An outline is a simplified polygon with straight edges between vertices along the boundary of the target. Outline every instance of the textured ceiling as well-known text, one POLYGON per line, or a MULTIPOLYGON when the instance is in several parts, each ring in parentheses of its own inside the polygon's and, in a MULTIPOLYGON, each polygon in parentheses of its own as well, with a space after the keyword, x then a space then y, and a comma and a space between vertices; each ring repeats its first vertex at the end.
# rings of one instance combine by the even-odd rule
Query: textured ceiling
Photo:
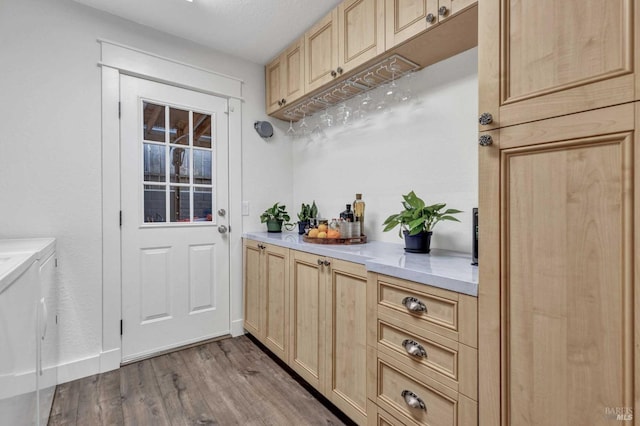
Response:
POLYGON ((74 0, 80 3, 93 7, 161 31, 175 35, 248 60, 260 64, 264 64, 337 5, 342 0, 194 0, 190 2, 183 0, 74 0))

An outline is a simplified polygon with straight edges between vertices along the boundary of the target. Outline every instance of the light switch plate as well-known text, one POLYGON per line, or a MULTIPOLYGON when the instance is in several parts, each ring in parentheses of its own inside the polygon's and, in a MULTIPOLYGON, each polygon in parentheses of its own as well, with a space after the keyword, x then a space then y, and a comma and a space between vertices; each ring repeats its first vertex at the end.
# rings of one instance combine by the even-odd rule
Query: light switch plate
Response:
POLYGON ((242 201, 242 215, 245 216, 249 216, 249 201, 242 201))

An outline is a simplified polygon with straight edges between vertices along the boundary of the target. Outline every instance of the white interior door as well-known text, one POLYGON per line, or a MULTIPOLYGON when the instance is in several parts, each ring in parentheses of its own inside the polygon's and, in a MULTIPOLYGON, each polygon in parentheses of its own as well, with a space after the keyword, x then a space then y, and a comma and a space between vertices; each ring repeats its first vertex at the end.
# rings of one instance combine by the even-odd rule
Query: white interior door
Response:
POLYGON ((161 351, 229 333, 229 246, 227 234, 228 182, 228 138, 227 99, 127 76, 121 76, 120 93, 121 106, 122 312, 123 319, 122 358, 126 361, 142 358, 161 351))

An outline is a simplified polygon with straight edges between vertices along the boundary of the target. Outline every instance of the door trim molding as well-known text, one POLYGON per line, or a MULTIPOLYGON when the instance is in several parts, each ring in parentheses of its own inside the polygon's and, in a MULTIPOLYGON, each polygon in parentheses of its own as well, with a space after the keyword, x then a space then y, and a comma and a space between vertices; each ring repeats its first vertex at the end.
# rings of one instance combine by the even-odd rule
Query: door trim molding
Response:
MULTIPOLYGON (((109 353, 109 357, 102 357, 99 364, 100 373, 119 368, 122 355, 120 329, 122 291, 121 286, 121 238, 119 221, 120 207, 120 127, 119 111, 120 91, 120 75, 123 74, 228 98, 229 142, 229 222, 231 229, 238 230, 228 234, 230 255, 230 323, 242 317, 242 272, 241 268, 242 250, 242 237, 241 197, 242 185, 241 152, 242 80, 206 70, 156 55, 99 39, 101 46, 101 104, 102 204, 102 353, 109 353)), ((125 214, 123 221, 128 220, 125 214)))

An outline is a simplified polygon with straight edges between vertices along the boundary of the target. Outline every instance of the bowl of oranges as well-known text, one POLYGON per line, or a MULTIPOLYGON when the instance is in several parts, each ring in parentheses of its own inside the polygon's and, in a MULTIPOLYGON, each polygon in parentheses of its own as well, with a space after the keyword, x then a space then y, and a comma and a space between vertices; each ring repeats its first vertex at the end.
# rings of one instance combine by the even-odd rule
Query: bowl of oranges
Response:
POLYGON ((341 237, 339 230, 330 228, 327 223, 321 223, 317 226, 308 230, 308 233, 303 236, 303 241, 311 243, 322 244, 357 244, 366 243, 366 236, 363 235, 357 238, 345 238, 341 237))

